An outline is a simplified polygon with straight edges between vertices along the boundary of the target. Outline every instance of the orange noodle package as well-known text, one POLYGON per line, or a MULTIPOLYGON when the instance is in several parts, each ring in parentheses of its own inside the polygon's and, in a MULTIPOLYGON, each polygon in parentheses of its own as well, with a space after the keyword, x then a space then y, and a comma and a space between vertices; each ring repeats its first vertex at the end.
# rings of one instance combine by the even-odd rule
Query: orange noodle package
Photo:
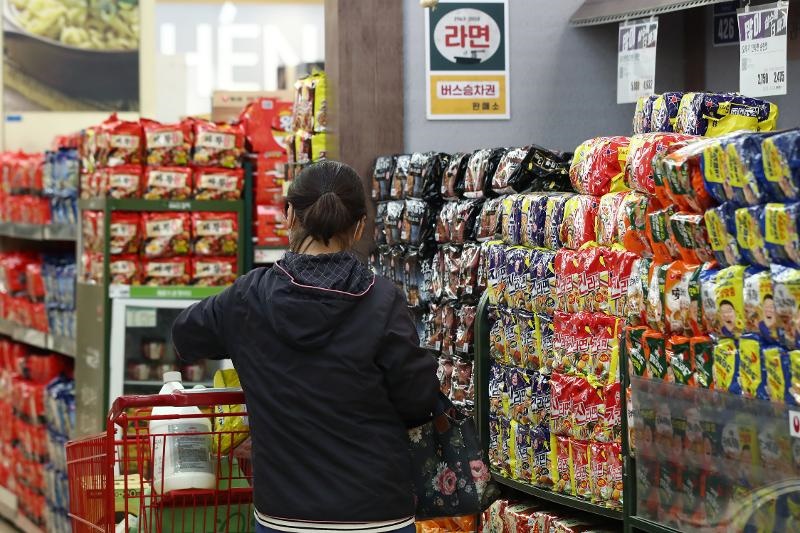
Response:
POLYGON ((629 150, 625 167, 625 184, 630 188, 646 194, 655 194, 655 189, 652 164, 654 157, 665 153, 671 144, 689 141, 692 137, 679 134, 658 132, 635 135, 630 139, 629 150))
POLYGON ((564 214, 561 226, 561 241, 566 248, 577 249, 588 242, 592 242, 596 240, 595 228, 599 205, 599 200, 595 197, 581 194, 570 197, 567 201, 564 208, 564 214))
POLYGON ((576 149, 570 169, 570 179, 575 190, 580 193, 599 196, 624 189, 624 169, 628 151, 629 137, 599 137, 588 140, 582 144, 576 149))
POLYGON ((700 162, 705 149, 713 140, 705 139, 690 144, 671 153, 660 160, 664 180, 669 196, 680 210, 701 213, 713 206, 714 202, 704 186, 703 175, 700 162))
POLYGON ((670 206, 666 208, 653 211, 647 214, 646 219, 646 228, 645 232, 653 255, 653 260, 659 263, 668 263, 680 258, 680 252, 672 231, 670 220, 675 211, 674 206, 670 206))
POLYGON ((665 318, 664 323, 666 332, 678 335, 686 335, 699 334, 702 330, 700 289, 699 278, 699 265, 691 265, 681 261, 677 261, 670 264, 667 269, 664 285, 664 294, 663 298, 665 318))
POLYGON ((651 257, 653 253, 646 234, 647 224, 647 215, 651 204, 649 196, 634 191, 624 196, 617 212, 616 221, 616 234, 618 241, 628 250, 646 257, 651 257))
POLYGON ((682 259, 687 262, 696 264, 713 261, 716 259, 708 237, 704 215, 680 212, 670 216, 670 225, 682 259))

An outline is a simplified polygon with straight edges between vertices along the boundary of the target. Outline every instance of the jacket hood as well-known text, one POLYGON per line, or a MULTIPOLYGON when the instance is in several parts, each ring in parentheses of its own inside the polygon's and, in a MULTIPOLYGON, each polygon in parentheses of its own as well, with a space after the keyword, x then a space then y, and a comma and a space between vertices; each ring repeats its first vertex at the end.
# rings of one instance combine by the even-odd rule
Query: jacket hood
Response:
POLYGON ((267 316, 278 335, 298 349, 314 349, 325 345, 333 332, 347 317, 351 310, 374 287, 375 274, 352 253, 343 252, 313 256, 288 252, 274 267, 277 280, 268 299, 267 316))

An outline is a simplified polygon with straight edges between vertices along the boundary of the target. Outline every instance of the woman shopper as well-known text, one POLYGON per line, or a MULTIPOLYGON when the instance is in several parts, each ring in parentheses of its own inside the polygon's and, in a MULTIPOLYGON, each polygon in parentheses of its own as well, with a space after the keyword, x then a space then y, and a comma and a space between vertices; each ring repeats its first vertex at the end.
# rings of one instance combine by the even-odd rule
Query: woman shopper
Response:
POLYGON ((438 384, 434 359, 421 347, 403 294, 388 280, 377 276, 351 253, 351 246, 361 238, 366 222, 365 192, 356 171, 341 163, 329 161, 310 165, 292 183, 288 192, 287 222, 290 234, 290 251, 273 267, 253 270, 220 294, 193 305, 182 312, 173 326, 173 340, 180 359, 188 364, 200 359, 231 358, 238 372, 247 403, 252 443, 257 531, 307 532, 354 531, 365 533, 414 531, 415 504, 407 430, 428 421, 437 402, 438 384))

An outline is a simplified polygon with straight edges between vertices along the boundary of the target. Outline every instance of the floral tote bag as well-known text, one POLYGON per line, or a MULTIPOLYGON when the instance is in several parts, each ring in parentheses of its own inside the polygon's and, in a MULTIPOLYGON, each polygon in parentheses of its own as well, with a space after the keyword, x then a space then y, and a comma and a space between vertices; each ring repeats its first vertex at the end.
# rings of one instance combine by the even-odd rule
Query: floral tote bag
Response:
POLYGON ((415 494, 417 499, 416 519, 427 519, 479 514, 497 498, 499 491, 491 481, 488 458, 481 447, 474 419, 462 413, 446 398, 442 396, 441 401, 445 410, 431 422, 409 431, 410 447, 413 465, 415 494))

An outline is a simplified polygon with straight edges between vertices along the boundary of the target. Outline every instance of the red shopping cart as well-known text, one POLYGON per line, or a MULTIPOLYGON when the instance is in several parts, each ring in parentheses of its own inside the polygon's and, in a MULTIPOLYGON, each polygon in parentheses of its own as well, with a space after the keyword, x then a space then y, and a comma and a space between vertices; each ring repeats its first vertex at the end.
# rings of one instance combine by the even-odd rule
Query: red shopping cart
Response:
POLYGON ((112 405, 104 433, 69 442, 66 447, 70 497, 70 518, 74 532, 242 533, 254 531, 252 496, 252 474, 245 442, 249 436, 243 392, 203 390, 154 395, 120 397, 112 405), (169 490, 168 467, 153 468, 160 461, 163 466, 167 453, 179 454, 183 461, 209 460, 213 466, 215 481, 213 488, 169 490), (153 415, 154 407, 198 407, 201 413, 153 415), (151 424, 162 428, 156 434, 150 431, 151 424), (210 427, 211 431, 197 431, 197 427, 210 427), (157 423, 169 419, 169 424, 157 423))

